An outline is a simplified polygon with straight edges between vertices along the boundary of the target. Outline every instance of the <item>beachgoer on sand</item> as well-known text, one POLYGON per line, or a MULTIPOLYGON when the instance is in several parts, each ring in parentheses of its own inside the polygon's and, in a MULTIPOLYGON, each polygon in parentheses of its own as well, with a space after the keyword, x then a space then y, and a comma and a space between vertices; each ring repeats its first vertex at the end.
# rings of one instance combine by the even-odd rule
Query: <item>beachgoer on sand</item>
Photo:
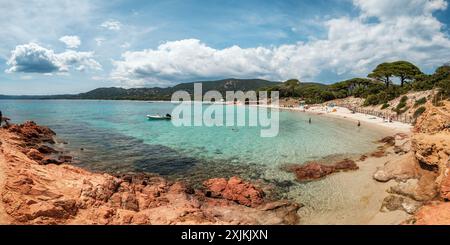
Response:
POLYGON ((358 123, 357 126, 360 127, 361 125, 361 123, 358 119, 358 123))

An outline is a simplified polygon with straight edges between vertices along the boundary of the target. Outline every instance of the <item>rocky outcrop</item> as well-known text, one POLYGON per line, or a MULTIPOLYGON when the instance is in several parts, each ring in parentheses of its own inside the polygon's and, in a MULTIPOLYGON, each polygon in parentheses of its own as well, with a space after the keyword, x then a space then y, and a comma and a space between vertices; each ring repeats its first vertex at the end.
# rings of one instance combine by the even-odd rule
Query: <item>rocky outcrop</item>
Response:
POLYGON ((429 197, 434 193, 434 203, 423 206, 414 216, 412 223, 419 224, 450 224, 450 204, 444 201, 450 200, 450 101, 442 101, 440 106, 435 106, 427 102, 426 110, 417 120, 412 141, 412 149, 422 169, 426 169, 435 175, 424 176, 417 180, 411 180, 391 191, 403 194, 417 200, 429 197))
POLYGON ((421 164, 435 171, 438 175, 436 180, 439 190, 440 196, 442 199, 449 200, 450 178, 450 101, 443 101, 441 106, 434 106, 430 103, 426 105, 427 110, 423 114, 418 120, 415 129, 415 133, 412 144, 416 157, 421 164))
POLYGON ((390 161, 386 162, 384 166, 378 169, 375 173, 373 177, 376 180, 380 182, 385 182, 389 181, 393 179, 403 181, 413 178, 417 178, 419 175, 419 164, 415 157, 414 153, 411 152, 401 156, 397 159, 390 161))
POLYGON ((422 133, 433 134, 441 132, 450 132, 450 101, 444 101, 440 101, 441 105, 435 106, 430 102, 427 103, 425 112, 418 118, 415 124, 415 128, 414 129, 416 133, 422 133))
POLYGON ((381 182, 386 182, 392 180, 397 182, 387 190, 391 195, 384 200, 381 210, 384 211, 403 210, 410 214, 414 214, 414 218, 404 223, 421 224, 450 224, 450 206, 445 201, 450 200, 450 164, 449 160, 450 152, 450 101, 442 101, 442 105, 436 107, 429 102, 426 106, 426 111, 417 119, 413 134, 411 138, 406 135, 397 134, 393 137, 386 137, 380 142, 386 144, 379 148, 379 153, 389 151, 401 156, 394 161, 390 161, 376 171, 373 176, 374 179, 381 182))
POLYGON ((5 183, 1 190, 1 200, 5 210, 14 224, 296 224, 299 220, 297 212, 301 205, 285 201, 271 201, 264 199, 264 192, 252 184, 235 177, 228 180, 216 179, 205 181, 206 190, 195 190, 179 182, 171 182, 158 176, 145 174, 113 176, 106 174, 93 173, 65 163, 49 163, 43 166, 42 161, 55 153, 39 146, 51 143, 50 136, 54 135, 51 130, 40 127, 33 123, 27 123, 22 125, 13 125, 8 130, 0 128, 0 163, 6 174, 5 183))
POLYGON ((37 125, 36 123, 31 121, 28 121, 23 124, 18 124, 12 125, 9 127, 9 131, 14 133, 18 136, 20 137, 28 143, 39 143, 43 142, 54 143, 54 136, 57 134, 47 127, 37 125))
POLYGON ((409 223, 419 225, 450 225, 450 202, 434 202, 430 204, 422 207, 415 215, 413 219, 408 222, 409 223))
POLYGON ((316 162, 312 162, 301 165, 296 165, 286 166, 286 170, 294 173, 298 181, 302 182, 304 181, 308 181, 320 179, 324 177, 333 173, 344 171, 355 170, 360 169, 354 161, 349 159, 345 159, 345 160, 335 163, 331 165, 327 165, 316 162))
POLYGON ((253 207, 260 206, 263 202, 264 192, 250 183, 246 182, 241 179, 236 177, 233 177, 228 180, 223 178, 211 179, 204 182, 204 186, 207 188, 206 195, 210 197, 218 197, 233 201, 246 206, 253 207))
POLYGON ((383 150, 389 154, 393 154, 398 155, 394 159, 386 162, 383 167, 377 169, 373 176, 376 181, 382 182, 395 181, 387 191, 390 195, 385 198, 381 207, 380 211, 385 212, 400 210, 412 215, 424 204, 435 198, 438 194, 438 186, 435 181, 438 175, 435 170, 427 165, 421 164, 412 148, 411 140, 409 136, 404 134, 398 134, 392 137, 387 137, 379 143, 384 143, 383 150))
POLYGON ((7 130, 15 135, 18 139, 17 145, 19 149, 31 159, 43 165, 50 164, 59 164, 68 163, 72 161, 72 157, 70 156, 64 155, 60 152, 49 146, 55 143, 54 138, 56 134, 52 130, 47 127, 41 126, 31 121, 29 121, 22 124, 16 124, 8 126, 7 130))

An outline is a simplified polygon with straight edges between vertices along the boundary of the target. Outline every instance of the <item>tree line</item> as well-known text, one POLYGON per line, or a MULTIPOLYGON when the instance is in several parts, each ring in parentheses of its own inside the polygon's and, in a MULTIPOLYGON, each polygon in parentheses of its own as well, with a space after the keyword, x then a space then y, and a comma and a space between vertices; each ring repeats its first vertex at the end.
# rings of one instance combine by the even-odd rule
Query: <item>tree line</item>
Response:
POLYGON ((303 83, 296 79, 291 79, 284 82, 279 85, 263 88, 260 90, 271 91, 279 91, 282 98, 289 97, 298 98, 304 100, 309 104, 320 103, 336 99, 352 96, 365 99, 365 105, 373 105, 384 104, 410 91, 419 91, 433 89, 438 89, 440 98, 450 98, 450 64, 446 64, 438 68, 433 74, 429 75, 424 73, 415 65, 407 61, 396 61, 394 62, 387 62, 380 64, 365 78, 355 78, 339 82, 329 85, 314 83, 303 83))

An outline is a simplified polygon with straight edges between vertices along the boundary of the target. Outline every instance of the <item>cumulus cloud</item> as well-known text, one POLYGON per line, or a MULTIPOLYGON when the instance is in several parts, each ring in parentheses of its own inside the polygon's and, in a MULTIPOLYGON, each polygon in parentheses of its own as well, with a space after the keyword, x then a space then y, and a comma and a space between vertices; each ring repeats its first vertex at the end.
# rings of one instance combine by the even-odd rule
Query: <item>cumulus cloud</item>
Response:
POLYGON ((101 24, 101 27, 111 30, 118 31, 120 30, 122 25, 119 21, 113 20, 109 20, 104 22, 101 24))
POLYGON ((327 38, 292 44, 270 47, 243 48, 236 46, 220 49, 215 49, 196 39, 190 39, 166 42, 154 49, 146 49, 141 51, 123 52, 121 60, 113 61, 114 68, 110 77, 126 86, 164 84, 165 82, 220 77, 256 77, 277 80, 293 78, 314 82, 324 72, 335 74, 341 77, 364 76, 380 62, 403 59, 411 61, 426 69, 445 63, 450 55, 450 40, 442 30, 443 25, 431 14, 435 11, 445 9, 448 4, 442 0, 354 0, 354 5, 360 9, 360 15, 356 18, 343 17, 327 20, 323 24, 327 30, 327 38), (377 17, 378 21, 369 21, 366 17, 377 17))
POLYGON ((11 51, 11 55, 6 64, 11 67, 5 71, 9 73, 15 72, 32 73, 39 73, 48 74, 56 72, 67 72, 71 69, 82 70, 88 69, 97 70, 101 70, 101 65, 92 57, 94 56, 93 52, 79 52, 70 50, 60 53, 55 53, 53 50, 45 48, 35 43, 24 44, 16 46, 14 50, 11 51))
POLYGON ((399 17, 412 16, 431 15, 433 11, 439 10, 443 10, 447 8, 447 2, 444 0, 353 0, 354 5, 360 8, 362 12, 362 17, 377 17, 384 20, 394 19, 399 17))
POLYGON ((67 48, 77 48, 81 45, 81 41, 79 37, 77 36, 67 36, 67 35, 62 37, 58 40, 66 44, 67 48))

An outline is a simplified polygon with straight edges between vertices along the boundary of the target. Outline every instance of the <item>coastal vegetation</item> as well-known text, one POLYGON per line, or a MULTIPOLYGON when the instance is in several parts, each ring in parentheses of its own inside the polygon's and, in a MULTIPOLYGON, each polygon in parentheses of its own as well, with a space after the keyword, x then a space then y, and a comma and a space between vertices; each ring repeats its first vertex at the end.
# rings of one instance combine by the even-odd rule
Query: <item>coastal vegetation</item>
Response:
MULTIPOLYGON (((424 74, 418 67, 411 63, 406 61, 397 61, 390 63, 383 63, 379 65, 365 78, 355 78, 328 85, 313 83, 303 83, 297 80, 290 80, 278 85, 263 89, 268 91, 279 90, 281 97, 290 97, 299 98, 309 104, 323 103, 331 100, 345 98, 351 96, 365 99, 364 106, 379 105, 384 109, 389 107, 388 102, 396 98, 404 95, 412 91, 423 91, 432 89, 436 89, 439 91, 437 100, 450 98, 450 65, 448 64, 441 66, 431 75, 424 74)), ((397 113, 401 114, 406 108, 407 97, 403 97, 400 103, 395 109, 397 113)), ((426 98, 423 98, 416 102, 416 106, 426 103, 426 98)))

